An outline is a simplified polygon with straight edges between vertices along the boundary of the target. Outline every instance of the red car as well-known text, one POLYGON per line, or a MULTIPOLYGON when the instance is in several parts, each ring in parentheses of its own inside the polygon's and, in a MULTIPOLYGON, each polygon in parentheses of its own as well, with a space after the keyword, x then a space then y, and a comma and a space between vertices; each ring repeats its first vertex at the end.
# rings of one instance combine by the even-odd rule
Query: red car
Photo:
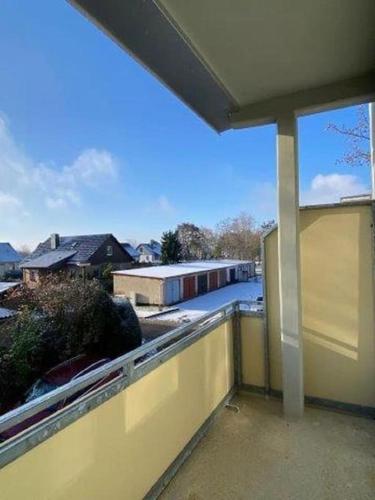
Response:
MULTIPOLYGON (((47 372, 38 380, 33 385, 26 393, 23 403, 27 403, 45 394, 102 366, 111 360, 108 358, 101 358, 90 355, 82 354, 64 362, 58 365, 47 372)), ((117 371, 106 376, 94 383, 52 406, 47 408, 4 431, 0 435, 0 442, 7 440, 50 415, 66 406, 79 397, 90 392, 111 380, 120 373, 117 371)))

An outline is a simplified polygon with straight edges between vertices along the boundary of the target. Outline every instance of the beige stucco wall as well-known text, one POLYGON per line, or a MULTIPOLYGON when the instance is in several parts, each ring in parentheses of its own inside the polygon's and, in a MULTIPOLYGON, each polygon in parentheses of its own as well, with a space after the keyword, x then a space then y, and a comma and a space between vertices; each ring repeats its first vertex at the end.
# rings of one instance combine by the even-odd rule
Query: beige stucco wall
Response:
POLYGON ((265 386, 265 374, 264 351, 264 337, 263 318, 257 317, 242 316, 241 321, 241 342, 242 364, 242 380, 243 384, 252 386, 263 387, 265 386))
MULTIPOLYGON (((301 239, 301 275, 302 293, 305 395, 367 406, 375 406, 375 337, 374 314, 373 249, 372 211, 370 205, 343 206, 315 209, 304 209, 300 211, 301 239)), ((281 390, 282 386, 279 306, 278 291, 277 229, 267 237, 265 242, 266 262, 268 327, 270 339, 271 388, 281 390)))
POLYGON ((132 299, 132 295, 135 291, 137 294, 137 302, 141 304, 152 304, 159 305, 163 304, 163 280, 151 278, 142 278, 142 277, 113 274, 114 294, 125 296, 132 299))
POLYGON ((35 448, 0 470, 1 500, 103 500, 135 500, 142 499, 230 390, 233 384, 232 320, 229 320, 114 397, 82 417, 35 448))

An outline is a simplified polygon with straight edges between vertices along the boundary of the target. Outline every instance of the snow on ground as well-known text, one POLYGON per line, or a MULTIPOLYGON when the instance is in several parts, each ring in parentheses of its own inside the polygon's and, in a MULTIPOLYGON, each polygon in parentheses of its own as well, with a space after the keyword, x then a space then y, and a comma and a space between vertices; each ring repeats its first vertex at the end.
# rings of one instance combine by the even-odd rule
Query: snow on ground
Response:
POLYGON ((162 307, 152 306, 133 306, 134 309, 139 319, 151 318, 156 315, 157 319, 162 319, 157 317, 163 315, 163 319, 164 319, 164 314, 167 315, 168 311, 175 311, 179 308, 175 306, 162 307))
POLYGON ((160 319, 160 320, 181 322, 188 321, 193 321, 208 312, 216 309, 225 304, 234 300, 256 300, 257 297, 262 295, 262 277, 256 277, 247 282, 242 282, 227 286, 209 293, 197 297, 188 301, 178 304, 178 310, 170 313, 165 313, 159 316, 153 316, 155 320, 160 319))

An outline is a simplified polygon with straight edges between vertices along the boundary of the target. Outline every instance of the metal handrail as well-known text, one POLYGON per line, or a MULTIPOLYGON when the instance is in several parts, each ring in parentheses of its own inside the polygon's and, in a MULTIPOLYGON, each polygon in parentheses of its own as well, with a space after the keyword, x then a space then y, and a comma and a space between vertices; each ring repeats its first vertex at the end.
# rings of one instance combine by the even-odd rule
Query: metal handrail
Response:
POLYGON ((154 349, 159 349, 182 336, 185 333, 189 332, 183 340, 188 339, 196 334, 196 329, 205 323, 219 315, 224 317, 235 312, 237 306, 240 301, 233 301, 227 303, 212 311, 203 315, 196 320, 179 327, 152 341, 139 347, 136 349, 84 375, 78 379, 73 380, 63 386, 58 388, 27 403, 1 416, 0 417, 0 433, 16 425, 33 416, 41 411, 54 405, 104 378, 115 371, 122 371, 116 379, 127 379, 130 384, 132 374, 134 371, 136 360, 150 353, 153 355, 146 361, 156 360, 164 351, 153 353, 154 349))

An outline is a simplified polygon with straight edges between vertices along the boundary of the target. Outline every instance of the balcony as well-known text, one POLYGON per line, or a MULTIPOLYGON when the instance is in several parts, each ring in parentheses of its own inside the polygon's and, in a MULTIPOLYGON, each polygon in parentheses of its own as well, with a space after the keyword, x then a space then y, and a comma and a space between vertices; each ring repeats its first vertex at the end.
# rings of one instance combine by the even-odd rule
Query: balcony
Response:
POLYGON ((303 499, 339 498, 344 499, 371 499, 373 494, 374 444, 374 423, 369 420, 309 407, 305 409, 304 420, 288 424, 283 417, 282 405, 279 400, 241 393, 233 398, 230 408, 223 409, 208 432, 160 496, 160 500, 213 499, 303 499))
POLYGON ((158 498, 266 498, 371 498, 373 486, 371 476, 375 461, 372 451, 375 432, 373 421, 375 415, 374 392, 374 338, 372 277, 370 271, 373 260, 373 203, 367 202, 302 209, 301 259, 306 269, 302 275, 305 382, 305 410, 303 419, 285 419, 282 401, 282 363, 277 274, 277 228, 270 232, 263 240, 265 314, 251 312, 251 304, 237 301, 227 304, 191 323, 182 326, 66 385, 0 418, 0 432, 65 399, 112 372, 117 377, 0 445, 0 478, 4 500, 20 498, 125 499, 158 498), (326 270, 324 275, 315 271, 322 264, 326 270), (334 228, 335 238, 328 238, 334 228))
MULTIPOLYGON (((183 326, 0 418, 0 433, 88 387, 112 372, 117 377, 0 445, 1 499, 137 500, 142 498, 199 499, 339 498, 360 499, 373 498, 375 461, 373 453, 374 425, 375 407, 374 227, 375 221, 374 201, 368 200, 330 206, 299 208, 297 116, 375 100, 373 24, 374 3, 368 0, 319 2, 291 1, 286 8, 281 2, 161 1, 70 0, 76 7, 154 73, 216 131, 276 123, 277 152, 278 227, 265 236, 263 246, 265 315, 251 314, 248 304, 234 301, 192 323, 183 326)), ((249 182, 258 174, 249 171, 249 182)))

